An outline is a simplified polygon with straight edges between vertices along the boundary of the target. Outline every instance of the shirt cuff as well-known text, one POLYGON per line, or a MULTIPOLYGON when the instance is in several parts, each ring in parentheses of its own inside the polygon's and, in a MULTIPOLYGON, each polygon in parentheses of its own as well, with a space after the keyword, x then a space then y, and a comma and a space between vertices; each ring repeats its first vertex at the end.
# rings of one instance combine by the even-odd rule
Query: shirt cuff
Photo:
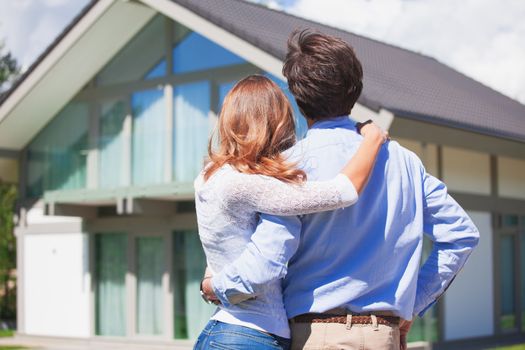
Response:
POLYGON ((220 279, 215 276, 211 278, 211 285, 214 292, 216 296, 219 300, 223 306, 227 307, 231 306, 231 305, 226 295, 226 289, 222 280, 220 279))
POLYGON ((358 198, 358 194, 356 189, 354 185, 348 177, 340 172, 334 179, 336 186, 340 189, 341 193, 341 199, 345 206, 349 206, 357 202, 358 198))

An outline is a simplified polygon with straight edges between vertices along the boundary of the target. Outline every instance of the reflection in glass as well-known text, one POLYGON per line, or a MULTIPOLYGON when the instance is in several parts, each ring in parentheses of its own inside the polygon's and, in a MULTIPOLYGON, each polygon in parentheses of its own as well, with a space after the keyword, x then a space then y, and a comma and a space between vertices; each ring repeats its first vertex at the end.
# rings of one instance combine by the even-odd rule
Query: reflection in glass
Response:
POLYGON ((144 79, 147 74, 154 74, 148 78, 166 75, 166 67, 162 73, 160 67, 154 68, 155 73, 149 72, 166 56, 166 30, 165 23, 168 19, 161 15, 157 15, 129 41, 111 60, 99 73, 96 78, 97 85, 107 85, 138 81, 144 79))
POLYGON ((126 114, 124 101, 104 102, 101 107, 100 123, 99 128, 99 187, 106 188, 122 186, 124 184, 123 163, 124 150, 125 140, 122 131, 126 114))
POLYGON ((127 238, 125 234, 95 234, 95 279, 96 283, 95 290, 95 325, 97 335, 125 336, 126 332, 126 301, 125 278, 127 267, 127 260, 126 256, 127 248, 127 238))
POLYGON ((138 334, 149 335, 160 335, 163 331, 163 320, 164 314, 163 305, 162 276, 165 268, 163 239, 160 237, 140 237, 136 239, 136 248, 137 264, 136 268, 137 274, 137 323, 136 325, 138 334))
POLYGON ((167 71, 167 64, 165 59, 163 59, 157 64, 145 75, 145 79, 151 79, 165 76, 167 71))
POLYGON ((31 142, 28 147, 28 159, 27 188, 29 197, 37 197, 42 195, 45 190, 70 189, 84 188, 86 183, 86 158, 87 154, 88 106, 83 103, 72 102, 62 109, 51 121, 31 142))
POLYGON ((166 123, 166 111, 163 90, 158 89, 137 92, 132 95, 132 109, 133 121, 132 144, 132 182, 136 185, 144 185, 162 183, 164 170, 165 129, 166 123))
POLYGON ((500 267, 501 285, 501 298, 500 300, 501 304, 500 327, 503 330, 508 330, 515 329, 516 325, 515 310, 515 268, 514 264, 515 258, 514 249, 515 241, 515 237, 511 235, 502 235, 500 242, 500 255, 501 263, 500 267))
POLYGON ((174 47, 173 52, 173 69, 174 73, 184 73, 230 65, 245 63, 245 60, 197 33, 191 32, 185 36, 183 40, 174 47))
POLYGON ((214 125, 214 120, 209 116, 210 112, 210 83, 207 81, 202 81, 176 86, 174 90, 174 148, 173 152, 174 156, 173 164, 174 168, 174 179, 177 181, 192 181, 202 169, 207 152, 208 139, 211 131, 214 125))
POLYGON ((175 338, 180 339, 195 339, 206 324, 216 307, 212 305, 205 304, 202 300, 199 293, 200 282, 205 270, 206 260, 197 231, 177 231, 173 233, 173 265, 175 289, 174 298, 174 313, 175 317, 174 324, 174 330, 175 338))
POLYGON ((516 215, 502 215, 502 226, 505 227, 517 227, 518 225, 518 216, 516 215))

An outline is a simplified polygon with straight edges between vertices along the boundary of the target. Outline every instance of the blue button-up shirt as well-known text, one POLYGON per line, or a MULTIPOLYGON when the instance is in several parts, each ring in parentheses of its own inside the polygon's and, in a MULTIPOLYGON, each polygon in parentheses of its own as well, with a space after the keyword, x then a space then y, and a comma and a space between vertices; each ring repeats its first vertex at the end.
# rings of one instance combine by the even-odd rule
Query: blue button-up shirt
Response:
MULTIPOLYGON (((278 217, 262 214, 260 222, 247 249, 251 254, 243 254, 214 277, 212 281, 216 293, 223 304, 237 303, 255 296, 264 284, 282 278, 284 304, 289 317, 310 312, 320 312, 343 306, 354 312, 391 311, 402 318, 411 319, 413 314, 422 315, 445 290, 463 266, 479 239, 479 232, 467 214, 448 193, 445 184, 427 172, 417 156, 394 141, 389 141, 380 151, 373 172, 365 189, 356 204, 348 208, 296 217, 278 217), (420 266, 424 233, 433 241, 433 248, 426 262, 420 266)), ((325 180, 333 178, 344 166, 360 145, 362 138, 356 131, 353 122, 346 116, 316 122, 304 138, 288 152, 289 158, 306 171, 309 180, 325 180)))

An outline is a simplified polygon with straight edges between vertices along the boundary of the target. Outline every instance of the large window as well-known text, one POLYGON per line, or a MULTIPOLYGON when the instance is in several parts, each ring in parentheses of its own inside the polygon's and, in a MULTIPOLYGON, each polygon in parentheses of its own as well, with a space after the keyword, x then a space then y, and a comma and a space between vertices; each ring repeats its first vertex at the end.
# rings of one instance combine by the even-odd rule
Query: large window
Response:
POLYGON ((501 333, 506 333, 525 332, 525 216, 511 215, 501 215, 498 219, 498 226, 496 242, 497 246, 498 265, 496 267, 496 272, 499 280, 498 289, 499 300, 496 301, 498 305, 499 314, 497 320, 498 327, 501 333))
POLYGON ((177 181, 192 181, 202 168, 207 151, 208 138, 214 125, 214 119, 210 118, 210 94, 211 86, 209 81, 199 81, 177 86, 174 91, 174 139, 173 148, 174 179, 177 181))
POLYGON ((132 180, 134 185, 147 185, 163 182, 165 152, 166 120, 166 107, 163 90, 159 89, 153 89, 144 91, 137 92, 132 95, 132 113, 133 117, 132 148, 132 180))
POLYGON ((102 102, 100 110, 99 133, 99 187, 106 188, 118 187, 125 184, 124 163, 123 155, 125 146, 127 141, 123 132, 124 122, 126 115, 126 101, 122 100, 107 102, 102 102))
POLYGON ((148 79, 161 77, 166 75, 166 66, 165 61, 166 51, 165 47, 166 41, 166 34, 165 30, 166 22, 166 18, 162 16, 156 16, 128 43, 119 52, 99 73, 96 78, 97 86, 121 84, 131 82, 138 81, 144 78, 148 79))
POLYGON ((28 172, 27 187, 29 197, 41 196, 45 190, 84 188, 86 181, 86 168, 88 120, 88 106, 83 103, 71 103, 64 107, 58 114, 33 140, 27 148, 27 160, 28 172))
MULTIPOLYGON (((244 59, 197 33, 158 14, 139 31, 97 75, 75 99, 83 102, 73 102, 63 109, 28 147, 29 173, 29 195, 38 196, 51 189, 74 189, 85 188, 88 183, 90 188, 107 189, 130 186, 147 186, 171 182, 191 183, 202 168, 207 154, 208 140, 215 126, 224 97, 238 80, 251 73, 263 73, 260 69, 249 65, 244 59), (97 169, 86 170, 87 157, 90 165, 98 165, 97 169)), ((280 86, 289 98, 297 118, 297 134, 300 139, 306 131, 306 124, 284 82, 266 73, 280 86)))
POLYGON ((180 27, 175 29, 187 33, 177 45, 173 49, 173 72, 177 74, 198 71, 207 70, 218 67, 245 63, 245 60, 234 54, 228 51, 199 34, 180 27))

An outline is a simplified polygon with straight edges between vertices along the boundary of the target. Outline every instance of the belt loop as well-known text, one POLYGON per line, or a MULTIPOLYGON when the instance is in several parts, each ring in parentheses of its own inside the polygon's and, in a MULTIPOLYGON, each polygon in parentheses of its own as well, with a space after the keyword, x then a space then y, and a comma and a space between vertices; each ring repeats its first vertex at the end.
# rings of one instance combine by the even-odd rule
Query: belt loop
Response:
POLYGON ((349 311, 347 311, 347 316, 346 329, 349 330, 351 329, 352 323, 352 313, 349 311))
POLYGON ((376 331, 377 329, 378 331, 378 325, 377 316, 375 314, 371 314, 370 316, 371 318, 372 324, 376 331))

